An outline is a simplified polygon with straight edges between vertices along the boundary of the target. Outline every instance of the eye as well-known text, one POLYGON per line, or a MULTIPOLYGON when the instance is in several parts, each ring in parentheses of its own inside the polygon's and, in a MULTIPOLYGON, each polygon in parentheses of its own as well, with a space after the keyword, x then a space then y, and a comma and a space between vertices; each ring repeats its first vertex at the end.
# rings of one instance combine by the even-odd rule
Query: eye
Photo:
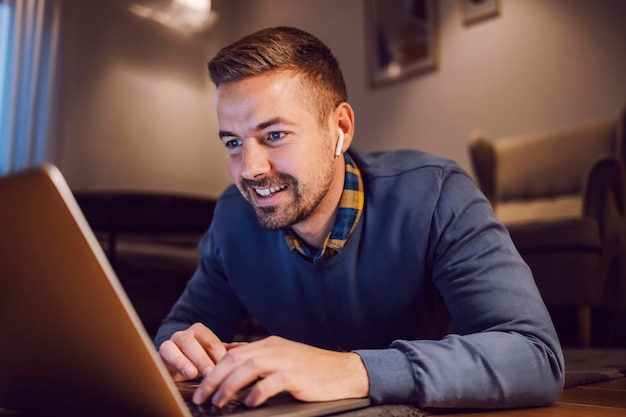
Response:
POLYGON ((269 132, 268 136, 267 137, 268 140, 273 141, 282 139, 285 135, 285 132, 277 131, 273 131, 275 132, 269 132))
POLYGON ((225 147, 229 149, 234 149, 242 145, 242 141, 239 139, 231 139, 229 140, 225 140, 224 143, 225 147))

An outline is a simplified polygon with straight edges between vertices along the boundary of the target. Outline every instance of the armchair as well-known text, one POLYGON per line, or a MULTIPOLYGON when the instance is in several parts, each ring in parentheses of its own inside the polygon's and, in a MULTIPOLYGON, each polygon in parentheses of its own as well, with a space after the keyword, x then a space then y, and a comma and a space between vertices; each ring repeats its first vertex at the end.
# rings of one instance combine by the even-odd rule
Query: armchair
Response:
POLYGON ((618 120, 603 121, 580 127, 551 133, 526 135, 492 140, 480 131, 472 132, 469 139, 470 158, 479 186, 491 203, 497 216, 509 230, 512 239, 518 250, 531 269, 544 300, 549 307, 576 307, 580 345, 588 347, 591 343, 591 313, 594 308, 615 312, 626 308, 626 185, 624 165, 626 154, 626 110, 618 120))

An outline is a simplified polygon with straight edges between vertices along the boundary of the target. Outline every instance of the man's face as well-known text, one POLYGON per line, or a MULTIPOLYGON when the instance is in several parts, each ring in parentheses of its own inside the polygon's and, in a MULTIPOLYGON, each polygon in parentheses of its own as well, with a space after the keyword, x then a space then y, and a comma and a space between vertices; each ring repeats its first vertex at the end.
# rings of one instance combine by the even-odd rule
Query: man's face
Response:
POLYGON ((311 105, 306 106, 302 98, 302 90, 306 84, 299 81, 299 76, 289 71, 274 71, 246 79, 221 85, 217 92, 217 112, 220 129, 220 137, 227 149, 229 174, 242 194, 255 210, 259 222, 265 229, 276 230, 304 222, 320 211, 330 210, 331 216, 336 205, 325 200, 336 176, 336 164, 334 160, 331 134, 326 127, 320 127, 317 115, 311 105))

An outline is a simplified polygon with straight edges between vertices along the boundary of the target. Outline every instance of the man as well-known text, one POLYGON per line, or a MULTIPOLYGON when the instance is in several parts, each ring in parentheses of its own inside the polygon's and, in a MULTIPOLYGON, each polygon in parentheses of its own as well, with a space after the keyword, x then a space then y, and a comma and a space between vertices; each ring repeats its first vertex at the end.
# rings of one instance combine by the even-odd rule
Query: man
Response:
POLYGON ((502 225, 495 219, 489 204, 468 176, 453 162, 415 151, 398 151, 372 155, 350 148, 356 128, 340 68, 328 48, 316 38, 297 29, 281 27, 259 31, 221 50, 209 63, 209 74, 216 85, 219 136, 227 150, 229 172, 234 183, 219 199, 212 225, 201 243, 201 265, 155 337, 161 356, 176 380, 204 377, 193 401, 224 405, 238 390, 255 383, 245 402, 254 407, 283 390, 302 400, 311 401, 370 396, 372 403, 410 403, 423 407, 469 407, 492 408, 549 405, 556 400, 563 386, 563 359, 556 333, 527 266, 520 258, 502 225), (250 343, 229 343, 243 317, 250 312, 273 336, 250 343))

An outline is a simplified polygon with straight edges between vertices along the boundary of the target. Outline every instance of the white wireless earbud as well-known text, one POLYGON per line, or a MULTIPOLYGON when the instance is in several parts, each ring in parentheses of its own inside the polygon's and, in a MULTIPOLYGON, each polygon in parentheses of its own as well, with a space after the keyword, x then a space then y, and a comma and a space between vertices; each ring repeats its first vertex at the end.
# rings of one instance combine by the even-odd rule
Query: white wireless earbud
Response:
POLYGON ((335 156, 338 157, 341 155, 342 151, 343 144, 344 140, 344 132, 340 129, 338 129, 338 133, 339 133, 337 145, 335 152, 335 156))

